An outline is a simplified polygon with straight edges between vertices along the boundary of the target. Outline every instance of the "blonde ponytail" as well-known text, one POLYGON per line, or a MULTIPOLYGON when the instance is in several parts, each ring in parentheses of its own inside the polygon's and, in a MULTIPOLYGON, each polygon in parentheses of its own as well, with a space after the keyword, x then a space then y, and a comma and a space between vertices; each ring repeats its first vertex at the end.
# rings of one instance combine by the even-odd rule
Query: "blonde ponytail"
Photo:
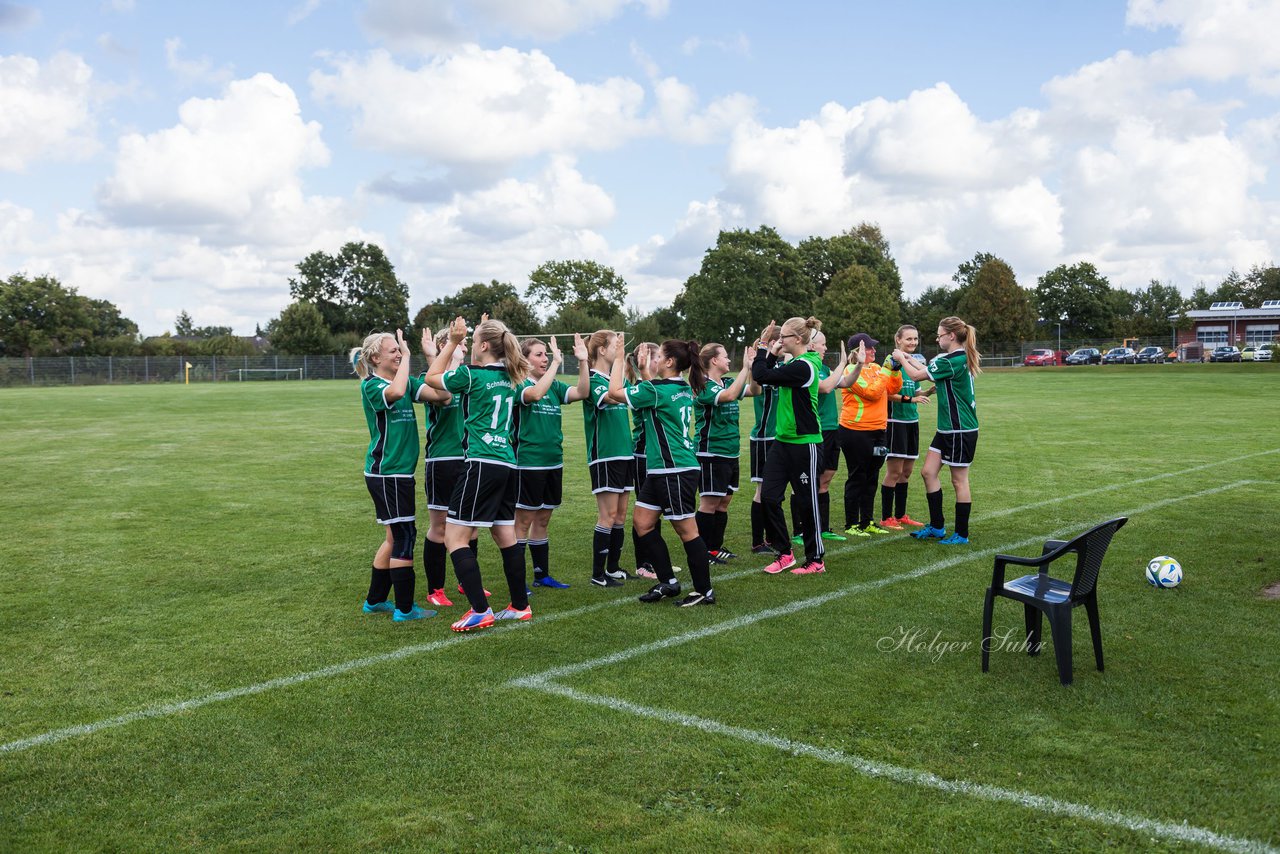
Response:
POLYGON ((942 319, 938 325, 944 330, 956 336, 957 341, 964 346, 969 371, 972 377, 982 373, 980 365, 981 357, 977 348, 977 333, 975 327, 956 316, 951 316, 942 319))
POLYGON ((360 347, 353 348, 349 351, 348 358, 352 366, 353 372, 363 381, 373 374, 376 370, 372 359, 381 351, 383 338, 394 338, 391 333, 383 332, 371 333, 364 339, 360 347))

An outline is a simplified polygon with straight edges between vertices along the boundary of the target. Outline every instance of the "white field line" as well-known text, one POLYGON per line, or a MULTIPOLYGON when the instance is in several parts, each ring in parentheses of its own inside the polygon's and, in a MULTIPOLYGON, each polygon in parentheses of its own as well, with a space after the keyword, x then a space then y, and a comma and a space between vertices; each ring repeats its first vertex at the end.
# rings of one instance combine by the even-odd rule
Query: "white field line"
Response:
MULTIPOLYGON (((894 575, 861 582, 772 608, 750 613, 692 631, 622 650, 593 659, 549 669, 536 674, 511 680, 508 684, 517 687, 539 688, 545 682, 587 671, 758 623, 764 620, 790 615, 841 598, 928 575, 953 566, 1036 545, 1040 545, 1047 539, 1060 539, 1091 526, 1071 525, 1045 535, 1039 535, 1001 546, 977 551, 962 550, 945 559, 894 575)), ((1253 483, 1247 479, 1194 493, 1168 498, 1107 516, 1132 516, 1172 504, 1216 494, 1253 483)))
MULTIPOLYGON (((165 717, 217 703, 288 687, 442 649, 457 643, 479 640, 511 631, 529 628, 530 624, 518 622, 496 627, 478 636, 456 635, 429 643, 409 645, 389 652, 372 655, 250 685, 216 692, 185 700, 158 704, 94 722, 55 729, 37 735, 0 744, 0 754, 19 752, 148 719, 165 717)), ((599 610, 634 602, 634 596, 628 594, 565 611, 541 614, 537 618, 539 624, 577 617, 599 610)), ((1087 494, 1134 485, 1144 481, 1128 481, 1109 487, 1103 487, 1084 493, 1034 503, 977 517, 977 522, 996 515, 1005 515, 1049 503, 1065 502, 1087 494)), ((900 541, 901 537, 879 537, 873 540, 848 544, 828 550, 828 554, 837 554, 857 548, 861 549, 881 542, 900 541)), ((1175 477, 1211 466, 1237 462, 1260 454, 1251 454, 1156 477, 1175 477)), ((760 569, 750 568, 716 576, 719 582, 756 574, 760 569)), ((1238 481, 1234 486, 1255 481, 1238 481)), ((1280 452, 1277 448, 1261 454, 1280 452)))
POLYGON ((636 704, 621 699, 585 693, 545 680, 536 689, 552 694, 652 720, 660 721, 775 749, 785 753, 846 767, 863 776, 938 790, 945 793, 1013 804, 1044 813, 1113 826, 1149 836, 1197 844, 1226 851, 1274 854, 1277 850, 1262 842, 1224 835, 1200 827, 1157 820, 1002 787, 960 780, 948 780, 932 773, 876 761, 828 748, 820 747, 699 717, 636 704))

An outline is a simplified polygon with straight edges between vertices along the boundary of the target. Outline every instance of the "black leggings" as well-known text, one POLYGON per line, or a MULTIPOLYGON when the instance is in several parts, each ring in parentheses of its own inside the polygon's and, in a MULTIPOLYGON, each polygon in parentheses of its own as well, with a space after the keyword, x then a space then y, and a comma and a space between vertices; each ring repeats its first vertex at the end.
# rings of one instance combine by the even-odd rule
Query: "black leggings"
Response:
POLYGON ((846 527, 857 525, 861 527, 873 521, 874 507, 877 487, 885 457, 874 453, 875 449, 885 447, 885 430, 854 430, 841 426, 839 432, 840 445, 845 459, 848 475, 845 486, 844 501, 846 527))

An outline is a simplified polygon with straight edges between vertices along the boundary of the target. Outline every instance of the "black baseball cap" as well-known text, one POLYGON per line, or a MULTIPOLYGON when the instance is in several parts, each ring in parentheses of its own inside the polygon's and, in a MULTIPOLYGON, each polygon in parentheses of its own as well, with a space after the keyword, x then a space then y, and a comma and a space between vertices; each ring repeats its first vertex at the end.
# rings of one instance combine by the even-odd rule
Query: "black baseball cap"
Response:
POLYGON ((865 343, 866 347, 873 349, 877 347, 879 342, 868 334, 864 332, 860 332, 853 335, 848 339, 847 346, 847 350, 856 350, 860 343, 865 343))

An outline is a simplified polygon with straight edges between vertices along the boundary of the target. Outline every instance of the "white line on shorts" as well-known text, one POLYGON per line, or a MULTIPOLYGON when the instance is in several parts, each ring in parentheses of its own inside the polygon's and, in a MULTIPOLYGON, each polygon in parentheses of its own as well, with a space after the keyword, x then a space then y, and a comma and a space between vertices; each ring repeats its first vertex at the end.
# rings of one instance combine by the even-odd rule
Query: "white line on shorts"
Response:
MULTIPOLYGON (((429 643, 409 645, 389 652, 372 655, 250 685, 216 692, 185 700, 158 704, 89 723, 55 729, 37 735, 0 744, 0 754, 14 753, 149 719, 165 717, 217 703, 288 687, 446 648, 460 642, 476 641, 529 627, 527 623, 519 622, 493 628, 480 636, 457 635, 429 643)), ((565 611, 538 615, 538 624, 577 617, 599 610, 634 602, 633 597, 628 594, 565 611)), ((899 542, 901 538, 882 537, 866 542, 845 544, 828 552, 834 554, 870 547, 888 541, 899 542)), ((1079 497, 1074 495, 981 515, 977 521, 1051 503, 1065 502, 1079 497)), ((1216 465, 1231 463, 1259 455, 1280 452, 1276 449, 1203 465, 1157 477, 1174 477, 1216 465)), ((750 568, 718 576, 719 582, 758 574, 759 568, 750 568)), ((1111 487, 1102 487, 1081 495, 1130 486, 1144 481, 1127 481, 1111 487)), ((1233 486, 1256 481, 1237 481, 1233 486)))
POLYGON ((932 789, 951 794, 1013 804, 1044 813, 1118 827, 1138 833, 1235 852, 1273 852, 1277 850, 1261 842, 1224 835, 1201 827, 1157 820, 997 786, 961 780, 949 780, 932 773, 876 761, 830 748, 821 747, 700 717, 636 704, 618 698, 589 694, 551 682, 544 682, 537 688, 545 692, 650 720, 668 723, 775 749, 785 753, 846 767, 863 776, 932 789))

